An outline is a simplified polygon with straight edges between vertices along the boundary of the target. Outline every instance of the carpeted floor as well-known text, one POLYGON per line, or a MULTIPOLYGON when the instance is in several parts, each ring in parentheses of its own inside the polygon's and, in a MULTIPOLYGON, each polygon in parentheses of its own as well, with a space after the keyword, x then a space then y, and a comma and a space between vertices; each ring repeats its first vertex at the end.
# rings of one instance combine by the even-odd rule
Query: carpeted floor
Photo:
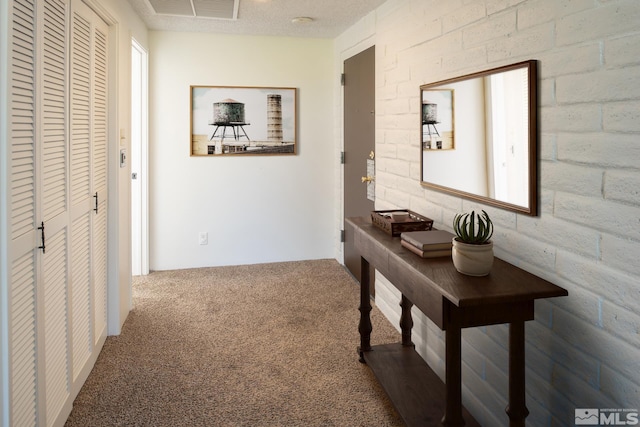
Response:
MULTIPOLYGON (((76 400, 66 426, 341 426, 401 426, 402 422, 366 365, 359 363, 357 354, 359 289, 357 283, 336 260, 309 261, 157 272, 134 279, 133 294, 134 309, 129 315, 120 336, 109 337, 92 372, 76 400)), ((399 334, 374 306, 372 344, 399 341, 399 334)))

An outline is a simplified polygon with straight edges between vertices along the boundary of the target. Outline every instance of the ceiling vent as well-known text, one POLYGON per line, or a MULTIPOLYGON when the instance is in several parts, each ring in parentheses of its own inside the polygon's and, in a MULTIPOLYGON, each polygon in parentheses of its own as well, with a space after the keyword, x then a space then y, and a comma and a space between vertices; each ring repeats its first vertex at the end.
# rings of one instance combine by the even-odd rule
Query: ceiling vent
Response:
POLYGON ((181 16, 220 19, 236 20, 238 15, 239 0, 147 0, 157 15, 181 16))

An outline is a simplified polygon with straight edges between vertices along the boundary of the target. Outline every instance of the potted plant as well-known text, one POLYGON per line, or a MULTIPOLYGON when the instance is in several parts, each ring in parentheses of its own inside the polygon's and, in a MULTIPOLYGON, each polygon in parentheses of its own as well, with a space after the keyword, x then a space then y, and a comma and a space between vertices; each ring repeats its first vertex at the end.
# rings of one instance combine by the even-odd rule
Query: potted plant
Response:
POLYGON ((476 214, 474 210, 470 213, 458 214, 454 217, 453 223, 453 227, 456 237, 453 238, 452 257, 455 268, 461 273, 473 276, 484 276, 489 274, 494 260, 493 249, 493 243, 491 239, 493 232, 493 224, 488 214, 483 209, 482 214, 476 214))

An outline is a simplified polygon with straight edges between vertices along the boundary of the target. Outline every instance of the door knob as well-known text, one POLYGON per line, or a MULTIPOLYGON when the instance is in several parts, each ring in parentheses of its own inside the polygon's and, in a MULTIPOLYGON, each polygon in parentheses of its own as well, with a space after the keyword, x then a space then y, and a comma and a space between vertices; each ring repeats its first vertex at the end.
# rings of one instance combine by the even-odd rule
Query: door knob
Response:
POLYGON ((361 179, 363 184, 364 183, 370 183, 374 181, 375 179, 376 178, 372 176, 368 176, 364 177, 364 175, 361 179))

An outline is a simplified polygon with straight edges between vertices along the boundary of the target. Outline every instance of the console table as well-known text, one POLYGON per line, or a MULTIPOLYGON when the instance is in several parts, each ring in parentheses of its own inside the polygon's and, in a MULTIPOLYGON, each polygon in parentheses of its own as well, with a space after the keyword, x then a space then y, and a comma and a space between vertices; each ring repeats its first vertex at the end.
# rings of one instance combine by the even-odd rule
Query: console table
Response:
POLYGON ((484 277, 472 277, 457 273, 450 257, 423 259, 401 246, 400 237, 392 237, 373 225, 369 218, 347 218, 346 223, 354 229, 355 248, 360 252, 362 266, 359 331, 360 335, 359 358, 371 368, 405 422, 409 426, 428 426, 439 425, 452 426, 479 425, 462 406, 461 379, 461 328, 509 323, 509 385, 507 413, 512 427, 524 427, 528 411, 525 400, 525 333, 524 322, 534 318, 534 303, 536 299, 569 295, 566 290, 497 258, 489 275, 484 277), (372 327, 370 317, 371 306, 369 267, 370 263, 401 292, 401 343, 370 346, 372 327), (442 330, 446 331, 445 344, 445 383, 441 380, 415 351, 411 338, 412 321, 411 308, 414 304, 442 330))

